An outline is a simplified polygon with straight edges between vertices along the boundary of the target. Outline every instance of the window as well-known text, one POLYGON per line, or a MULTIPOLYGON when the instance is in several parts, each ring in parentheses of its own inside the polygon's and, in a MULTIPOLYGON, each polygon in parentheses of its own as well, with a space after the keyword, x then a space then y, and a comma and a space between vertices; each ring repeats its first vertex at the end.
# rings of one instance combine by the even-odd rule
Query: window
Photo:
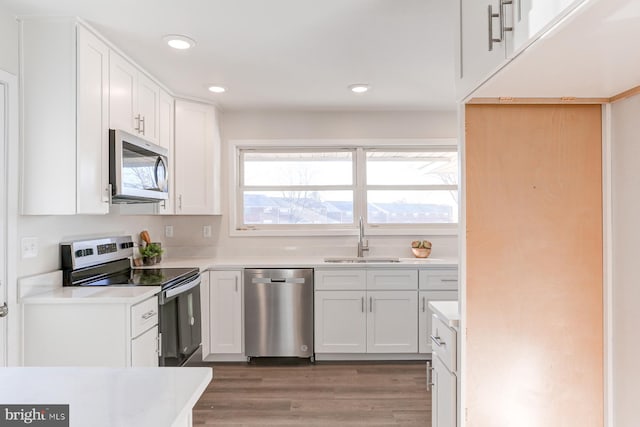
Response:
POLYGON ((366 159, 366 180, 367 222, 371 224, 450 224, 458 222, 458 171, 457 150, 440 148, 427 151, 397 151, 365 149, 366 159))
POLYGON ((393 147, 365 144, 347 143, 339 147, 323 147, 303 148, 299 146, 276 147, 262 143, 249 146, 236 146, 235 229, 239 231, 254 230, 280 234, 334 234, 354 229, 361 215, 372 232, 382 234, 396 234, 415 233, 419 228, 425 232, 456 233, 458 218, 458 155, 456 146, 447 140, 448 144, 393 147))

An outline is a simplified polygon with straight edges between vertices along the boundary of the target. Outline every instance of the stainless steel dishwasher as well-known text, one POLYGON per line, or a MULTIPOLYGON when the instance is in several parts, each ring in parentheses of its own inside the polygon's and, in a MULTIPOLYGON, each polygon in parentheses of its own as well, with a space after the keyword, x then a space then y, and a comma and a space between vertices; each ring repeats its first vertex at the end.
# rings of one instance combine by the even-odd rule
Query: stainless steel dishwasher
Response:
POLYGON ((245 353, 249 362, 252 357, 293 357, 314 359, 313 329, 313 298, 314 294, 313 277, 313 269, 244 269, 245 353))

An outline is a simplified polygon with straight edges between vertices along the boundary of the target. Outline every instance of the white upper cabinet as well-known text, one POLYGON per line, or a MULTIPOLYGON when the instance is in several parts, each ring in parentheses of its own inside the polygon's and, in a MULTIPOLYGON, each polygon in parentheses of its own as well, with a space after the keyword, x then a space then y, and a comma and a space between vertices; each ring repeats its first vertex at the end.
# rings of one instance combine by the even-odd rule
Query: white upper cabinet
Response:
POLYGON ((469 95, 509 61, 516 54, 526 47, 572 10, 586 0, 460 0, 457 69, 457 84, 456 93, 459 100, 469 95))
POLYGON ((175 154, 174 165, 176 214, 187 215, 216 215, 221 213, 220 200, 220 137, 216 108, 210 105, 176 99, 175 108, 175 154))
POLYGON ((115 52, 110 51, 110 99, 109 104, 110 128, 123 130, 142 137, 151 142, 158 143, 159 135, 159 113, 160 87, 141 72, 132 64, 115 52))
POLYGON ((169 153, 167 168, 169 172, 169 199, 159 203, 159 214, 175 214, 174 199, 175 201, 174 156, 174 99, 167 93, 161 90, 159 95, 158 130, 158 141, 159 145, 167 149, 169 153))
POLYGON ((20 21, 21 31, 20 59, 23 115, 22 149, 21 210, 24 215, 103 214, 109 211, 108 198, 108 46, 72 18, 25 18, 20 21))

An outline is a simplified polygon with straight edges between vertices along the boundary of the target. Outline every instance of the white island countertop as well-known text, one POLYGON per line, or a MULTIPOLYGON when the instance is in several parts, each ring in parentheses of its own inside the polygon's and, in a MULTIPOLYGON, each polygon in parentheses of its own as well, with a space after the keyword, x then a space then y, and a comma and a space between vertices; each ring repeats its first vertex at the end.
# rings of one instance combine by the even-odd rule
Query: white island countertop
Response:
POLYGON ((26 304, 111 304, 135 304, 152 297, 161 291, 160 286, 98 286, 76 287, 64 287, 60 286, 59 288, 29 296, 22 298, 21 303, 26 304))
POLYGON ((40 405, 69 404, 69 427, 181 427, 191 425, 191 412, 212 378, 212 369, 204 367, 190 368, 133 368, 123 369, 101 368, 0 368, 0 403, 4 405, 22 404, 27 405, 40 405))
POLYGON ((459 313, 459 301, 432 301, 428 303, 430 308, 444 323, 456 329, 459 325, 460 314, 459 313))

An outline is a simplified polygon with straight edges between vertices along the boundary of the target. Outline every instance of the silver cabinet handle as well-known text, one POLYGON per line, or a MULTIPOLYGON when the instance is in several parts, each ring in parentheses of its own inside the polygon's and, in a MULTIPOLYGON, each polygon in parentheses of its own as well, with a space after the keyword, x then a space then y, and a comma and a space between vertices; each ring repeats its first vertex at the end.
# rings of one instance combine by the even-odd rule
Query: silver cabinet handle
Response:
POLYGON ((145 118, 144 116, 140 116, 142 117, 139 120, 141 129, 140 130, 140 134, 141 132, 144 136, 145 135, 145 131, 146 127, 145 122, 145 118))
POLYGON ((370 297, 369 300, 370 310, 368 311, 372 312, 373 306, 372 297, 370 297))
POLYGON ((162 355, 162 333, 158 333, 157 342, 157 347, 158 345, 157 352, 159 357, 163 356, 162 355))
POLYGON ((150 311, 146 313, 141 316, 143 320, 146 320, 156 315, 156 311, 154 310, 150 310, 150 311))
POLYGON ((364 314, 365 310, 365 300, 364 296, 362 297, 361 298, 361 310, 364 314))
POLYGON ((493 43, 499 43, 503 40, 500 38, 494 38, 493 33, 493 18, 500 18, 500 13, 494 13, 491 3, 488 7, 488 50, 491 51, 493 50, 493 43))
POLYGON ((178 206, 179 210, 182 210, 182 195, 179 195, 178 198, 178 206))
POLYGON ((426 310, 426 297, 423 297, 422 300, 422 312, 424 313, 426 310))
POLYGON ((235 291, 237 294, 238 290, 238 280, 237 275, 235 278, 234 276, 235 286, 235 291))
POLYGON ((134 117, 134 120, 138 121, 137 122, 137 127, 133 128, 139 133, 141 133, 141 127, 140 123, 141 119, 141 115, 139 114, 134 117))
POLYGON ((432 373, 433 369, 431 360, 426 362, 427 367, 426 372, 426 385, 427 391, 431 391, 432 387, 435 384, 431 381, 433 380, 432 373))
POLYGON ((505 33, 508 31, 513 31, 513 27, 506 27, 505 24, 505 6, 514 4, 512 0, 500 0, 500 37, 503 42, 506 38, 505 33))
POLYGON ((445 342, 441 341, 441 337, 431 335, 430 337, 431 341, 439 347, 445 346, 446 344, 445 342))

